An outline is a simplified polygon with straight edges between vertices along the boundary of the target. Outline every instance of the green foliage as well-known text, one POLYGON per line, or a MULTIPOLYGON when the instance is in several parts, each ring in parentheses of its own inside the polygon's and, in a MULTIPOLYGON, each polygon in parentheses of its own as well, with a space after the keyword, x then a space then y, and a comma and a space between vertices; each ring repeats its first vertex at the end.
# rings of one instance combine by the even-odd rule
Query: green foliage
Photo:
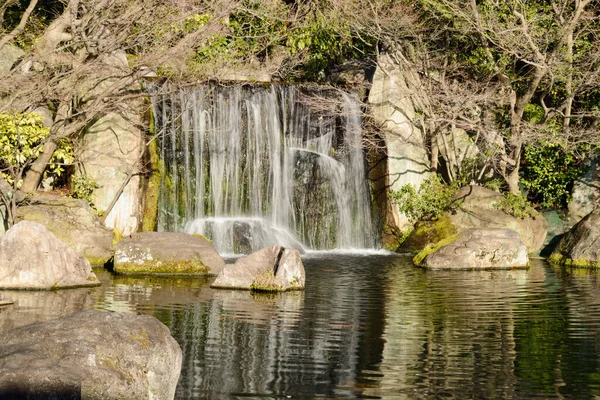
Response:
POLYGON ((71 176, 71 195, 73 198, 82 199, 88 201, 93 208, 92 196, 94 189, 100 187, 94 181, 90 179, 85 175, 76 173, 71 176))
POLYGON ((454 196, 460 187, 457 185, 448 185, 442 182, 438 176, 426 179, 417 190, 410 184, 405 185, 397 191, 391 191, 390 197, 394 203, 398 205, 400 211, 404 213, 411 222, 422 220, 434 220, 443 213, 456 208, 459 204, 454 201, 454 196))
MULTIPOLYGON (((50 133, 49 129, 45 127, 39 114, 35 113, 0 113, 0 166, 3 175, 10 183, 14 183, 15 176, 26 169, 30 163, 38 157, 41 152, 44 141, 50 133)), ((73 162, 73 149, 70 140, 64 139, 58 142, 58 146, 51 159, 45 175, 59 177, 65 171, 64 166, 73 162)))
POLYGON ((493 207, 510 215, 516 218, 527 218, 533 216, 537 214, 531 205, 526 198, 519 194, 518 195, 510 193, 507 193, 503 199, 495 203, 493 207))
POLYGON ((558 144, 546 143, 542 142, 525 147, 523 159, 523 174, 521 182, 529 192, 531 199, 538 200, 543 207, 560 207, 566 205, 570 197, 569 189, 575 179, 583 173, 583 159, 573 151, 567 151, 558 144))

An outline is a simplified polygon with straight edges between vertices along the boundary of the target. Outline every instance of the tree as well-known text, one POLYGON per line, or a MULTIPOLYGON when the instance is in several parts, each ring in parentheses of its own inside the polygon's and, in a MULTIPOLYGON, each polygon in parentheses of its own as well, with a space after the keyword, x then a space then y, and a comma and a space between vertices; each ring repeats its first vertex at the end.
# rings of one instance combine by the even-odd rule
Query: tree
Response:
POLYGON ((119 111, 124 101, 145 96, 139 80, 173 60, 185 60, 201 44, 222 27, 218 22, 236 6, 235 2, 223 1, 117 0, 48 0, 44 2, 37 0, 22 1, 8 0, 0 9, 0 50, 7 45, 18 45, 25 50, 25 54, 12 69, 11 74, 0 81, 0 112, 22 113, 42 109, 46 110, 50 117, 48 123, 49 133, 41 145, 42 149, 24 163, 24 177, 21 189, 25 192, 34 192, 60 140, 64 138, 74 139, 96 120, 110 112, 119 111), (198 16, 207 16, 201 25, 190 23, 198 16))

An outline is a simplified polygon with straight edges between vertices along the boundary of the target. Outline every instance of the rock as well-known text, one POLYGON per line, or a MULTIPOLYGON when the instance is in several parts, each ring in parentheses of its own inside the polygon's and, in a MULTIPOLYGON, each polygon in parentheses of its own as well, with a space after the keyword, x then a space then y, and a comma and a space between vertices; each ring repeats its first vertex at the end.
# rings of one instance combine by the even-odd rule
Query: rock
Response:
POLYGON ((303 289, 305 284, 305 274, 299 251, 292 249, 287 249, 277 245, 260 250, 240 259, 233 264, 227 264, 210 287, 216 288, 241 289, 263 291, 282 291, 298 289, 303 289))
POLYGON ((165 232, 145 232, 133 234, 131 238, 125 238, 117 244, 114 260, 114 271, 123 274, 183 274, 206 275, 218 275, 224 267, 225 263, 212 244, 202 237, 185 233, 165 232))
POLYGON ((114 236, 113 232, 103 227, 98 220, 96 215, 87 202, 83 200, 48 196, 49 197, 34 197, 29 204, 18 208, 18 219, 36 222, 43 225, 68 246, 82 255, 93 265, 104 265, 113 255, 112 241, 114 236))
MULTIPOLYGON (((414 123, 418 118, 416 110, 422 108, 424 100, 415 94, 423 92, 418 89, 420 82, 418 74, 407 65, 399 65, 388 54, 381 54, 378 59, 368 100, 370 105, 373 121, 382 128, 387 152, 384 156, 387 163, 387 169, 382 176, 370 178, 374 181, 385 181, 385 188, 398 190, 406 184, 410 184, 418 188, 425 179, 431 176, 429 156, 424 141, 424 136, 422 132, 414 123)), ((387 224, 403 229, 410 226, 407 218, 399 211, 397 206, 393 205, 389 214, 383 218, 387 224)), ((375 160, 373 164, 379 163, 375 160)))
POLYGON ((3 306, 13 304, 13 301, 12 301, 7 298, 1 293, 0 294, 0 306, 3 306))
POLYGON ((527 248, 521 240, 518 233, 509 229, 488 228, 490 229, 464 229, 455 240, 436 249, 432 249, 432 253, 427 255, 420 261, 424 255, 420 254, 415 257, 415 263, 420 264, 427 269, 503 269, 524 267, 528 265, 527 248))
POLYGON ((168 328, 152 316, 104 312, 89 310, 46 322, 37 323, 12 330, 0 335, 0 393, 4 398, 133 399, 173 399, 181 369, 182 353, 178 344, 171 336, 168 328))
POLYGON ((25 52, 19 48, 9 44, 5 44, 0 50, 0 76, 4 76, 8 75, 11 71, 14 65, 18 60, 19 58, 24 56, 25 52))
MULTIPOLYGON (((517 218, 493 207, 496 203, 504 198, 502 194, 480 186, 472 185, 460 189, 454 198, 461 201, 460 206, 453 212, 440 215, 437 221, 419 222, 403 244, 402 243, 398 251, 419 251, 429 243, 433 243, 455 233, 459 233, 463 230, 473 228, 502 228, 511 229, 517 232, 527 247, 530 253, 537 253, 542 247, 549 227, 546 221, 541 215, 525 218, 517 218)), ((535 213, 535 209, 530 210, 535 213)))
POLYGON ((569 230, 569 226, 565 223, 557 212, 558 211, 546 211, 542 213, 542 215, 546 221, 548 226, 548 229, 546 237, 543 243, 543 246, 540 252, 540 256, 546 257, 550 256, 563 236, 565 232, 569 230))
POLYGON ((600 209, 596 209, 581 220, 568 232, 563 236, 549 260, 553 263, 576 267, 596 267, 600 266, 600 236, 600 209))
MULTIPOLYGON (((93 189, 92 200, 96 208, 100 211, 106 210, 132 169, 138 172, 139 168, 139 157, 144 145, 144 134, 138 127, 142 125, 139 120, 141 113, 137 113, 132 110, 123 110, 119 113, 110 113, 102 117, 87 130, 83 138, 78 157, 81 161, 86 176, 97 184, 99 188, 93 189)), ((137 231, 138 226, 142 219, 142 191, 140 174, 135 174, 129 181, 115 205, 105 219, 105 226, 109 228, 116 228, 122 236, 128 236, 137 231)))
POLYGON ((34 222, 22 221, 15 225, 4 234, 0 240, 0 289, 35 289, 39 290, 91 286, 96 286, 100 284, 92 270, 89 262, 82 256, 68 247, 42 225, 34 222))
POLYGON ((592 158, 588 163, 585 173, 574 181, 572 192, 572 198, 568 205, 569 215, 572 224, 579 222, 582 218, 591 213, 600 200, 600 163, 598 158, 592 158))

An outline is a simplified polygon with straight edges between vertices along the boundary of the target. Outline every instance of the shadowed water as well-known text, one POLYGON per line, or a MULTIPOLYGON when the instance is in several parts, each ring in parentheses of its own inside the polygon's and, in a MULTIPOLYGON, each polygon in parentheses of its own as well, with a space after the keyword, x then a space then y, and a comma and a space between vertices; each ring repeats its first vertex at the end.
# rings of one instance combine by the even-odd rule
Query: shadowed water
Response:
POLYGON ((272 295, 256 295, 243 291, 213 290, 209 286, 213 279, 138 277, 113 276, 104 270, 97 271, 103 287, 54 292, 1 292, 16 302, 14 306, 0 308, 0 331, 88 308, 150 314, 167 324, 184 351, 183 368, 177 392, 180 399, 291 398, 593 398, 600 395, 600 282, 596 272, 556 270, 541 260, 533 260, 531 268, 525 271, 426 271, 413 267, 408 257, 376 254, 310 253, 303 257, 307 278, 306 291, 272 295))

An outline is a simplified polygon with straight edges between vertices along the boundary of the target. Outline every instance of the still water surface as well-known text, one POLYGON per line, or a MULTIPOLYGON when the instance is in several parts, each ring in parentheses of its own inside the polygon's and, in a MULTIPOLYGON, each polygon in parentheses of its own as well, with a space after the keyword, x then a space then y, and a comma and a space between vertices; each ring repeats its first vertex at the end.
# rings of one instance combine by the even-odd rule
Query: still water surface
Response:
POLYGON ((90 308, 148 314, 153 315, 170 327, 184 354, 183 369, 177 392, 178 399, 383 398, 387 399, 444 398, 593 398, 600 395, 600 284, 597 272, 554 269, 542 260, 533 260, 530 270, 510 271, 426 271, 413 267, 409 257, 377 254, 364 255, 317 253, 304 256, 307 279, 306 291, 271 295, 259 295, 241 291, 213 290, 209 286, 213 279, 138 277, 114 276, 104 270, 95 271, 103 283, 102 287, 53 292, 3 292, 17 304, 0 309, 0 331, 32 322, 90 308))

